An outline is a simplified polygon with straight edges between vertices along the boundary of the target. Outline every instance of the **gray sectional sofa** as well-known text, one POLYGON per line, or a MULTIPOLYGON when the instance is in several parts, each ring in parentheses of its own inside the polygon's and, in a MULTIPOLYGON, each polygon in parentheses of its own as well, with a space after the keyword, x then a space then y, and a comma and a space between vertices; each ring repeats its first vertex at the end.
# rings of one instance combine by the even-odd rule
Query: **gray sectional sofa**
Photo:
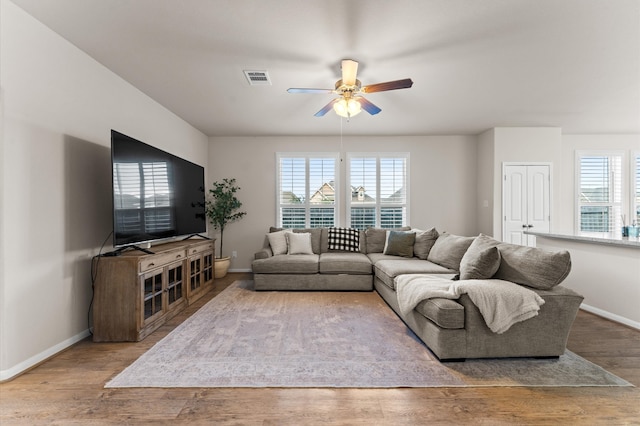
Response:
POLYGON ((434 229, 420 230, 407 227, 394 230, 371 228, 364 231, 350 230, 346 243, 335 235, 337 228, 320 228, 288 230, 272 228, 267 235, 263 249, 256 253, 252 266, 256 290, 372 291, 374 288, 403 321, 442 362, 469 358, 522 357, 558 357, 564 353, 569 332, 583 297, 571 290, 559 285, 569 273, 571 266, 569 252, 551 252, 499 242, 485 235, 466 237, 438 232, 434 229), (451 282, 462 285, 476 284, 485 292, 484 283, 523 287, 532 291, 539 302, 530 318, 517 321, 506 330, 498 333, 490 329, 479 307, 472 300, 472 293, 451 297, 430 297, 421 301, 409 311, 403 310, 396 285, 411 280, 414 286, 447 285, 451 282))

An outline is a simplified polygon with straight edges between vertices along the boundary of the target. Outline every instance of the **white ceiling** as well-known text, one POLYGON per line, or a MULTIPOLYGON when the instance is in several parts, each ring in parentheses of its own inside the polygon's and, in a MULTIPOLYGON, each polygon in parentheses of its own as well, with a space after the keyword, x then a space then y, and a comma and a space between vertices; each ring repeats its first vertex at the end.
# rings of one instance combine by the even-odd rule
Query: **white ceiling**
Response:
POLYGON ((640 133, 640 0, 251 0, 12 0, 89 55, 207 135, 336 135, 342 125, 345 135, 401 135, 476 134, 495 126, 556 126, 571 134, 610 133, 640 133), (366 95, 383 111, 374 117, 364 112, 347 122, 331 112, 320 119, 312 115, 331 100, 331 95, 286 93, 288 87, 332 88, 340 76, 339 60, 349 58, 360 62, 358 77, 364 85, 410 77, 414 88, 366 95), (272 86, 250 86, 243 73, 244 69, 269 71, 272 86))

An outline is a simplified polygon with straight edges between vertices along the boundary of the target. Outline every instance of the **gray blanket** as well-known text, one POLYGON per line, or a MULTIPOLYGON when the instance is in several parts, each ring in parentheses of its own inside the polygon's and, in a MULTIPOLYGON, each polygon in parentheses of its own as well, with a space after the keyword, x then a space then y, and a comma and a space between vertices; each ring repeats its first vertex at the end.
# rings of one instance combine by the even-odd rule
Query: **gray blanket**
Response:
POLYGON ((544 301, 540 296, 531 290, 512 282, 494 279, 482 280, 468 280, 452 281, 448 279, 432 275, 412 274, 414 275, 401 275, 396 278, 396 287, 399 305, 402 314, 407 315, 422 301, 431 298, 457 299, 463 294, 467 294, 480 311, 488 327, 495 333, 500 334, 505 332, 515 323, 537 316, 538 312, 544 301))

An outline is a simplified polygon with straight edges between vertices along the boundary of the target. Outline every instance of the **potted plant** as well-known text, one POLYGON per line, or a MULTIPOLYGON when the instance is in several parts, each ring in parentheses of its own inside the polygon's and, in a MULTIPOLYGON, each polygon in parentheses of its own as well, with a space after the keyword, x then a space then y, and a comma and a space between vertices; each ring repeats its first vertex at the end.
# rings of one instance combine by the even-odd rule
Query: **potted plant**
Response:
POLYGON ((206 200, 205 210, 209 221, 215 229, 220 231, 220 250, 215 259, 215 269, 214 273, 216 278, 221 278, 226 275, 230 264, 230 257, 222 257, 223 253, 223 239, 225 227, 230 223, 240 219, 247 213, 243 211, 238 211, 242 205, 236 196, 237 191, 241 189, 236 184, 235 178, 231 179, 224 178, 221 182, 217 181, 213 183, 213 188, 209 190, 209 199, 206 200))

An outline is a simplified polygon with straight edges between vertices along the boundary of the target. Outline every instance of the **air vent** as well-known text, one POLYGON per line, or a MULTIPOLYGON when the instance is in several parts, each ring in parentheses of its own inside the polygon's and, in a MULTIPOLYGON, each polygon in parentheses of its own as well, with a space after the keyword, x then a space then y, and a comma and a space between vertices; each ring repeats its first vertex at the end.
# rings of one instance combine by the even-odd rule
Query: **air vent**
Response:
POLYGON ((244 73, 250 85, 272 85, 267 71, 244 70, 244 73))

